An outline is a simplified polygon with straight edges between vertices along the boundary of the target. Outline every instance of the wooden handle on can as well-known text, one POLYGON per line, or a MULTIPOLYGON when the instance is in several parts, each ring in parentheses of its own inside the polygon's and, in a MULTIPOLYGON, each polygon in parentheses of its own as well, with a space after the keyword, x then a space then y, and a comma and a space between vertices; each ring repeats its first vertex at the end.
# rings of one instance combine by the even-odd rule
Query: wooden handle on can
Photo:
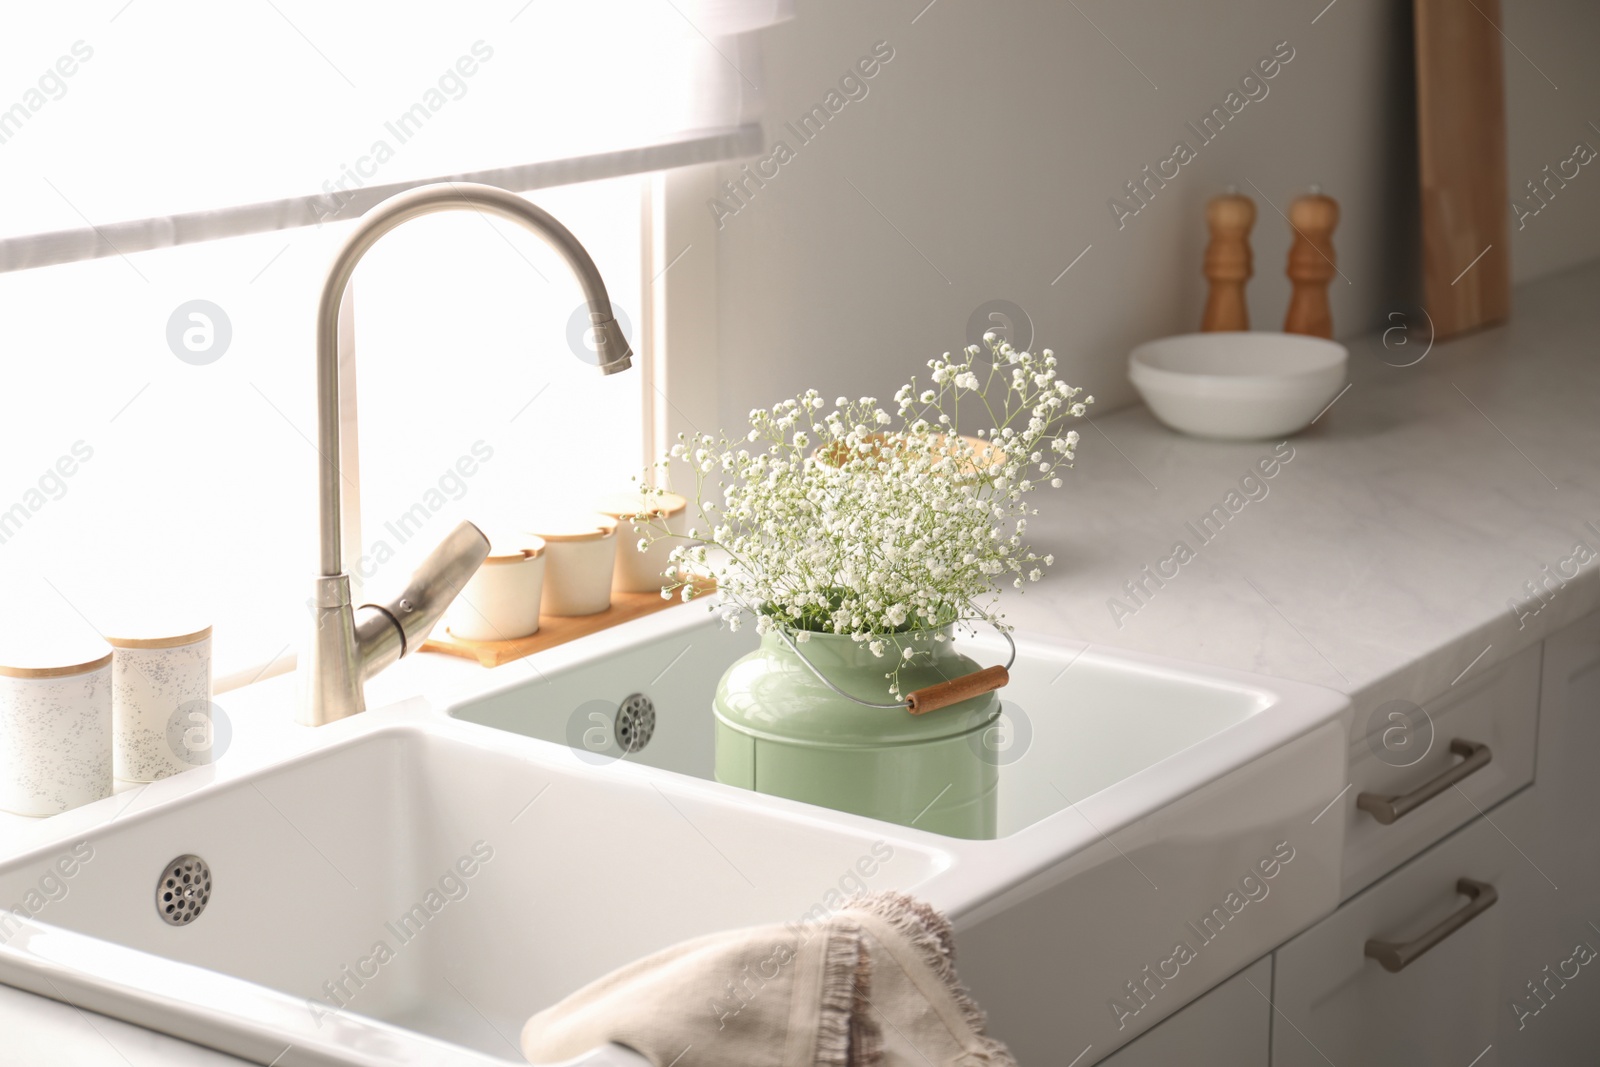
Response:
POLYGON ((1009 683, 1009 672, 1002 666, 992 666, 961 677, 913 691, 907 698, 907 708, 912 715, 919 715, 940 709, 1003 687, 1009 683))

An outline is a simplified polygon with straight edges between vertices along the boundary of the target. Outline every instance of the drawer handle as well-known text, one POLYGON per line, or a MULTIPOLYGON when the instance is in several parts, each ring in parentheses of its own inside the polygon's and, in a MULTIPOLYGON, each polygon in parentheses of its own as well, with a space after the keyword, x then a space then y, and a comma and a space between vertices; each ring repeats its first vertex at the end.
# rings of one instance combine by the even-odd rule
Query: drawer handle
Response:
POLYGON ((1409 942, 1395 942, 1368 940, 1364 947, 1364 956, 1377 960, 1384 969, 1396 974, 1496 903, 1498 899, 1497 890, 1490 884, 1462 877, 1456 884, 1457 893, 1469 897, 1469 903, 1424 934, 1409 942))
POLYGON ((1356 807, 1371 814, 1380 824, 1389 825, 1489 764, 1493 758, 1488 744, 1458 739, 1451 740, 1449 748, 1451 753, 1464 757, 1463 762, 1455 764, 1433 779, 1406 794, 1387 796, 1364 792, 1358 795, 1356 807))

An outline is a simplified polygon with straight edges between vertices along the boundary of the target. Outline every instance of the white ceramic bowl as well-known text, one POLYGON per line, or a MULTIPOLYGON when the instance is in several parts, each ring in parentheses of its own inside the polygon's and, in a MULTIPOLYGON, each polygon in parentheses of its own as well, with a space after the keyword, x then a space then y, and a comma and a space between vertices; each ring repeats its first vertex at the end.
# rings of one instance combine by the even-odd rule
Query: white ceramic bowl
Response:
POLYGON ((1344 384, 1349 351, 1341 344, 1320 338, 1272 332, 1209 332, 1168 337, 1138 346, 1129 356, 1129 378, 1155 416, 1169 427, 1199 437, 1242 440, 1288 436, 1305 428, 1332 401, 1344 384))

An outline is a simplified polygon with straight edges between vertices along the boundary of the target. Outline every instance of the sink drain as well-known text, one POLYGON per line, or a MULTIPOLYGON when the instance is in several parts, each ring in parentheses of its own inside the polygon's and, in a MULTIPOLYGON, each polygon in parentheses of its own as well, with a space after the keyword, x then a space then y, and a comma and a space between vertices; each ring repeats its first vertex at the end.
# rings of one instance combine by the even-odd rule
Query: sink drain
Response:
POLYGON ((171 925, 180 926, 189 924, 201 914, 209 901, 212 885, 211 871, 207 863, 197 855, 187 854, 170 861, 162 872, 156 891, 157 909, 164 921, 171 925))
POLYGON ((642 750, 652 738, 656 721, 656 715, 653 703, 649 697, 636 692, 624 700, 618 709, 614 725, 615 735, 619 746, 625 754, 631 754, 642 750))

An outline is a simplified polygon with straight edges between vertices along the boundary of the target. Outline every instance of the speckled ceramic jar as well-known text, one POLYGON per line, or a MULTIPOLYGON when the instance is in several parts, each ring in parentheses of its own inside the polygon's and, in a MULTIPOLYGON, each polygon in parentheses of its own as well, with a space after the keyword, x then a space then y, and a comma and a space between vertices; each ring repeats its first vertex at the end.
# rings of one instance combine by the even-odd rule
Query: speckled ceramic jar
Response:
POLYGON ((187 633, 147 637, 107 637, 114 650, 112 686, 115 733, 115 777, 136 782, 155 781, 212 761, 211 686, 211 627, 187 633))
POLYGON ((0 809, 28 816, 49 816, 112 795, 112 656, 109 652, 97 658, 51 666, 0 666, 0 809))

